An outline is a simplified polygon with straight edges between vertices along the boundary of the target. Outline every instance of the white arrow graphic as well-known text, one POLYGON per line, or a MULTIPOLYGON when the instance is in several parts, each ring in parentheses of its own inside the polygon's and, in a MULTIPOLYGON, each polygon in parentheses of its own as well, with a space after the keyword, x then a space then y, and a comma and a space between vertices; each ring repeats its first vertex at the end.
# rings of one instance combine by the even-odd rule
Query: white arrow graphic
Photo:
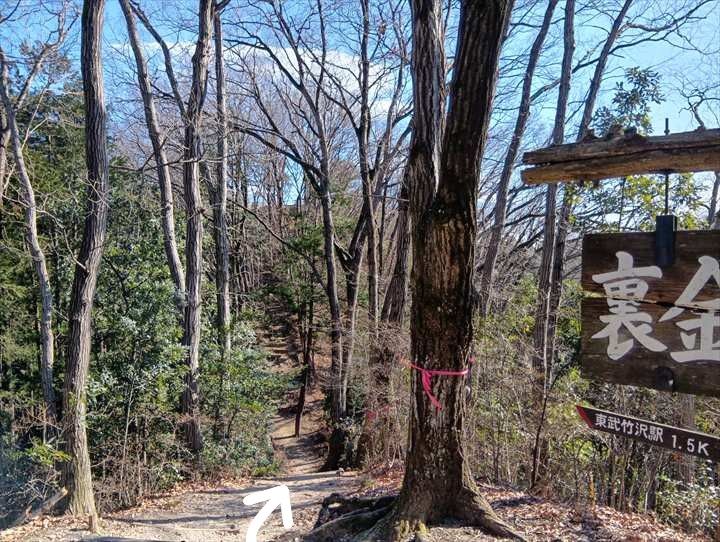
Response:
POLYGON ((267 520, 275 509, 279 506, 281 510, 283 525, 285 529, 289 529, 293 527, 293 522, 290 497, 290 492, 287 486, 281 485, 272 488, 255 492, 248 495, 243 499, 243 504, 248 506, 257 504, 261 502, 267 501, 250 523, 246 536, 246 542, 257 542, 257 535, 263 523, 267 520))

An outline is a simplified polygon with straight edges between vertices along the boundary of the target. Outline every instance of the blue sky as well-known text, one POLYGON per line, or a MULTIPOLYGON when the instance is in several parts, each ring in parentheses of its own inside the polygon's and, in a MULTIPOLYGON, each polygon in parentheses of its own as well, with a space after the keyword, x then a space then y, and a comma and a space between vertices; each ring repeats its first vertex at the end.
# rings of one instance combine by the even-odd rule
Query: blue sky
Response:
MULTIPOLYGON (((604 85, 600 104, 610 96, 615 81, 620 80, 624 68, 635 66, 655 69, 662 76, 666 102, 653 106, 652 115, 655 134, 663 132, 665 117, 669 119, 672 132, 694 129, 697 125, 687 107, 686 101, 676 90, 684 84, 701 85, 720 81, 720 2, 716 1, 698 12, 705 18, 694 23, 686 31, 698 49, 712 52, 709 56, 688 48, 683 38, 673 37, 674 45, 666 42, 648 43, 621 51, 621 55, 612 59, 604 85)), ((170 44, 176 41, 192 41, 196 23, 192 9, 194 2, 172 0, 144 0, 142 4, 161 32, 165 34, 170 44), (173 29, 177 22, 190 31, 173 29)), ((0 38, 9 54, 13 54, 13 46, 21 39, 41 39, 52 26, 52 19, 46 11, 33 9, 38 0, 20 0, 20 9, 28 12, 27 17, 11 25, 6 23, 0 31, 0 38)), ((117 0, 108 0, 106 13, 104 53, 108 70, 106 80, 112 83, 123 63, 112 58, 113 48, 126 39, 124 19, 117 0)), ((579 56, 582 52, 583 42, 597 41, 604 33, 602 29, 587 27, 577 36, 579 56)), ((581 92, 591 76, 591 67, 576 75, 574 83, 577 93, 581 92)), ((68 44, 71 56, 77 58, 79 24, 78 20, 68 44)), ((667 4, 669 0, 642 0, 655 9, 667 4)), ((557 10, 555 27, 557 33, 561 26, 562 1, 557 10)), ((0 12, 4 12, 17 0, 0 0, 0 12)), ((109 100, 124 98, 113 93, 115 89, 109 86, 107 93, 109 100)), ((717 120, 708 115, 707 121, 710 126, 717 126, 717 120)), ((604 21, 591 21, 601 27, 604 21)), ((540 1, 540 9, 544 9, 544 2, 540 1)))

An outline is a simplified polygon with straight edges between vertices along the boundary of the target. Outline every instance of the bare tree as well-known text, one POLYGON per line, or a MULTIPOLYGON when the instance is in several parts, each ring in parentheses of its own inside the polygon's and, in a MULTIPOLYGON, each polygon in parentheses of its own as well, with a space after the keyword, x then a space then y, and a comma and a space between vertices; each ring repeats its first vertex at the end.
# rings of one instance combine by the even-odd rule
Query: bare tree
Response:
POLYGON ((551 25, 553 16, 558 0, 549 0, 541 25, 531 47, 523 80, 520 102, 514 129, 506 154, 496 194, 496 200, 494 212, 494 226, 491 233, 482 269, 479 288, 480 294, 480 310, 483 316, 487 316, 489 312, 492 287, 492 277, 496 264, 506 219, 508 190, 530 113, 534 75, 542 50, 547 35, 551 25))
MULTIPOLYGON (((530 485, 535 486, 541 474, 540 469, 543 463, 541 456, 545 450, 546 442, 540 438, 545 415, 549 368, 546 359, 546 353, 536 349, 545 348, 545 337, 546 329, 543 325, 547 318, 548 302, 554 252, 555 232, 556 184, 547 186, 545 205, 545 225, 538 286, 536 316, 538 321, 533 330, 533 339, 536 350, 532 361, 533 377, 533 409, 540 412, 534 442, 530 485)), ((574 28, 575 0, 566 0, 564 16, 564 27, 563 38, 564 48, 559 89, 552 135, 552 143, 558 145, 563 143, 572 72, 572 64, 575 47, 574 28)))
POLYGON ((41 245, 38 232, 37 217, 38 211, 34 191, 24 158, 21 136, 16 120, 15 107, 10 98, 8 68, 3 50, 0 47, 0 94, 7 120, 10 136, 10 140, 16 166, 16 172, 22 187, 25 211, 26 238, 39 286, 41 301, 40 336, 41 357, 40 361, 41 375, 41 383, 45 405, 45 422, 54 425, 57 417, 53 379, 53 369, 55 355, 53 325, 53 295, 44 250, 41 245))
POLYGON ((187 366, 186 383, 181 405, 183 413, 188 417, 186 424, 186 439, 191 450, 199 452, 202 447, 202 435, 200 429, 199 366, 199 354, 201 327, 201 289, 202 267, 203 207, 200 184, 199 162, 202 156, 200 126, 203 105, 206 97, 209 64, 211 55, 211 46, 212 30, 215 8, 214 0, 200 0, 198 10, 199 28, 195 51, 192 60, 192 80, 184 120, 185 133, 184 137, 183 170, 185 204, 187 216, 186 241, 185 253, 186 259, 186 281, 187 301, 184 324, 183 345, 187 350, 186 362, 187 366))
POLYGON ((363 8, 369 10, 359 31, 358 74, 348 75, 348 68, 334 63, 328 56, 328 30, 323 1, 313 4, 309 16, 318 24, 315 35, 287 14, 281 4, 266 5, 257 16, 273 22, 260 26, 267 34, 245 23, 236 25, 240 35, 230 40, 238 48, 245 47, 253 51, 244 58, 243 73, 247 82, 237 82, 243 93, 255 104, 254 118, 240 119, 236 127, 270 149, 290 159, 303 170, 303 175, 320 201, 326 270, 325 286, 330 310, 332 358, 331 412, 334 428, 326 468, 332 469, 342 462, 348 434, 342 427, 346 417, 347 391, 353 356, 360 270, 366 241, 370 252, 369 290, 374 291, 369 310, 370 321, 378 321, 378 297, 376 255, 377 236, 373 213, 391 164, 402 145, 403 136, 394 137, 396 126, 408 113, 400 106, 404 79, 394 80, 388 113, 380 125, 378 139, 372 140, 372 88, 382 84, 375 78, 371 78, 373 55, 382 47, 369 48, 370 24, 369 4, 363 8), (343 166, 338 154, 348 128, 355 137, 363 187, 363 202, 347 248, 342 246, 337 236, 333 214, 332 187, 334 168, 343 166), (340 270, 345 274, 345 305, 341 306, 337 282, 340 270), (269 63, 279 76, 270 78, 265 67, 269 63), (273 88, 272 102, 264 95, 263 87, 273 88))
MULTIPOLYGON (((40 45, 39 49, 35 51, 32 57, 29 71, 14 102, 15 112, 21 110, 32 88, 34 82, 42 70, 49 56, 54 53, 65 39, 72 22, 68 25, 66 19, 68 6, 63 4, 57 12, 53 14, 57 16, 58 26, 52 33, 55 39, 49 39, 40 45)), ((10 145, 11 131, 9 120, 4 109, 0 107, 0 233, 2 229, 2 216, 6 189, 10 181, 7 169, 8 159, 8 146, 10 145)), ((0 13, 0 24, 10 20, 20 4, 19 2, 12 7, 7 15, 0 13)))
MULTIPOLYGON (((215 183, 212 183, 212 176, 208 174, 213 210, 213 233, 215 248, 216 325, 218 343, 223 368, 232 347, 230 327, 231 321, 230 276, 230 251, 227 204, 228 186, 228 139, 226 103, 223 33, 221 14, 225 4, 216 6, 213 22, 214 28, 214 59, 216 94, 217 154, 216 161, 215 183)), ((216 414, 216 426, 218 428, 219 414, 216 414)))
POLYGON ((153 90, 136 25, 130 0, 119 0, 126 22, 131 47, 135 58, 138 84, 140 91, 148 133, 153 150, 159 187, 164 245, 167 260, 175 288, 180 322, 184 319, 185 303, 185 273, 180 259, 175 232, 174 201, 169 163, 157 114, 153 90))
POLYGON ((81 65, 85 106, 85 149, 88 179, 86 215, 82 241, 75 269, 69 310, 68 355, 66 366, 63 405, 63 425, 66 450, 70 458, 65 467, 65 484, 68 490, 68 510, 75 515, 88 515, 95 520, 97 515, 93 493, 91 467, 86 430, 87 388, 91 343, 91 316, 100 264, 106 235, 109 204, 109 184, 106 117, 101 59, 101 38, 105 0, 85 0, 82 16, 81 65))
POLYGON ((192 69, 187 104, 183 101, 173 66, 170 50, 165 41, 137 4, 131 4, 132 10, 160 46, 163 56, 165 70, 173 100, 177 106, 184 130, 182 160, 184 197, 186 216, 185 271, 185 298, 184 327, 182 343, 187 352, 185 360, 187 368, 185 387, 181 400, 181 410, 184 416, 185 437, 189 448, 196 453, 202 449, 202 435, 200 427, 199 354, 201 329, 201 287, 203 256, 202 245, 204 208, 202 200, 200 166, 203 156, 201 130, 202 110, 206 98, 214 20, 217 6, 215 0, 198 0, 198 35, 192 60, 192 69))

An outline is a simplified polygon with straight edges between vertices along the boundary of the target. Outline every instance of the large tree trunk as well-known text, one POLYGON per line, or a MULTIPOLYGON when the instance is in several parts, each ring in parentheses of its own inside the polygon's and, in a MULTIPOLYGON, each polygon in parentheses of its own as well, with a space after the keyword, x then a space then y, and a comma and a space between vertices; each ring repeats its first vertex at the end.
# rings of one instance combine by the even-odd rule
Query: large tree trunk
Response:
POLYGON ((166 153, 164 147, 153 96, 153 91, 136 26, 134 17, 129 0, 119 0, 126 21, 130 43, 135 57, 138 83, 143 103, 145 119, 149 137, 153 148, 160 194, 161 212, 164 246, 166 257, 176 291, 176 303, 178 307, 178 320, 182 323, 185 307, 185 275, 180 258, 176 242, 173 194, 171 176, 166 153))
POLYGON ((415 366, 412 378, 413 397, 410 418, 410 435, 404 481, 397 503, 390 515, 366 535, 368 539, 401 539, 424 524, 452 516, 502 535, 511 535, 511 531, 496 515, 476 487, 464 449, 464 382, 473 333, 473 270, 476 227, 476 197, 479 163, 487 132, 500 47, 510 13, 509 1, 499 0, 484 2, 463 1, 461 5, 460 23, 447 119, 443 116, 445 64, 442 7, 440 0, 412 0, 413 21, 414 126, 407 173, 411 194, 413 257, 412 279, 413 291, 411 330, 412 359, 415 366), (434 376, 430 390, 442 407, 437 409, 423 388, 420 372, 429 371, 451 371, 453 375, 434 376))
POLYGON ((206 94, 209 61, 211 52, 210 45, 214 12, 214 0, 200 0, 198 13, 199 21, 198 39, 192 61, 192 82, 186 110, 183 161, 184 194, 187 218, 186 239, 186 280, 187 302, 185 313, 184 331, 182 344, 187 349, 186 360, 186 383, 181 403, 182 411, 185 417, 185 436, 188 447, 196 453, 202 449, 202 436, 200 426, 199 374, 199 352, 201 328, 201 288, 202 266, 203 209, 200 187, 199 161, 202 155, 200 129, 201 114, 206 94))
POLYGON ((231 317, 229 240, 227 214, 227 127, 226 112, 222 22, 220 13, 216 13, 214 19, 215 65, 216 85, 216 118, 218 132, 216 184, 214 192, 214 203, 213 210, 216 259, 217 325, 222 361, 225 362, 231 346, 230 321, 231 317))
MULTIPOLYGON (((41 384, 45 406, 45 423, 54 425, 57 417, 53 381, 54 349, 54 336, 52 327, 53 295, 44 251, 40 244, 37 226, 37 208, 34 190, 24 160, 20 133, 17 125, 14 108, 9 96, 8 69, 2 49, 0 49, 0 62, 2 69, 0 80, 0 94, 6 115, 12 148, 17 169, 16 174, 21 183, 25 209, 26 237, 33 265, 38 281, 41 300, 40 337, 41 344, 40 357, 41 384)), ((0 185, 4 176, 0 171, 0 185)))
POLYGON ((534 75, 543 45, 551 24, 555 9, 559 0, 549 0, 541 26, 531 48, 524 77, 519 108, 514 129, 505 158, 496 195, 496 199, 494 215, 494 223, 489 240, 480 278, 480 310, 482 316, 487 316, 489 312, 494 271, 505 225, 507 210, 507 200, 509 184, 516 164, 517 156, 530 114, 531 102, 531 94, 534 75))
POLYGON ((69 456, 65 470, 65 485, 68 490, 68 508, 71 513, 89 515, 93 518, 97 516, 92 485, 91 467, 86 430, 86 414, 87 384, 90 360, 92 307, 106 233, 109 204, 109 180, 106 135, 106 117, 101 60, 101 38, 104 7, 104 0, 85 0, 82 17, 81 62, 85 108, 85 150, 88 175, 86 214, 82 241, 74 273, 69 312, 68 347, 63 403, 65 449, 69 456))

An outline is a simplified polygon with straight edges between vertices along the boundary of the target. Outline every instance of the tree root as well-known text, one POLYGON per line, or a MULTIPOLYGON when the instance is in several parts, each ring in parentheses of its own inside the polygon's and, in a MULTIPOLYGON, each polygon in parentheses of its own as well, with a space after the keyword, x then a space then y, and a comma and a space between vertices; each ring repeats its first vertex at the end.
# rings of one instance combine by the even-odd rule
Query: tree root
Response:
MULTIPOLYGON (((414 534, 417 541, 422 541, 427 530, 423 520, 401 516, 397 508, 397 498, 393 496, 372 499, 362 498, 345 498, 338 494, 333 494, 325 499, 315 529, 303 539, 309 542, 407 542, 414 534)), ((513 529, 496 514, 489 504, 480 494, 469 488, 465 488, 458 496, 453 516, 471 526, 477 527, 492 535, 517 541, 526 542, 525 538, 513 529)))
POLYGON ((376 525, 383 517, 388 515, 391 507, 385 507, 372 510, 368 510, 352 512, 339 517, 311 531, 304 539, 307 542, 332 542, 353 541, 357 540, 356 536, 376 525))
POLYGON ((478 493, 470 489, 466 488, 458 498, 456 506, 456 515, 458 519, 466 521, 468 525, 478 527, 482 529, 489 534, 504 538, 524 542, 527 540, 520 534, 514 530, 496 514, 487 501, 478 493))
POLYGON ((318 519, 314 527, 316 529, 329 522, 351 513, 366 511, 374 511, 381 508, 386 508, 393 504, 397 497, 395 496, 388 496, 377 498, 363 498, 359 497, 347 498, 338 493, 333 493, 323 500, 322 506, 318 516, 318 519))

